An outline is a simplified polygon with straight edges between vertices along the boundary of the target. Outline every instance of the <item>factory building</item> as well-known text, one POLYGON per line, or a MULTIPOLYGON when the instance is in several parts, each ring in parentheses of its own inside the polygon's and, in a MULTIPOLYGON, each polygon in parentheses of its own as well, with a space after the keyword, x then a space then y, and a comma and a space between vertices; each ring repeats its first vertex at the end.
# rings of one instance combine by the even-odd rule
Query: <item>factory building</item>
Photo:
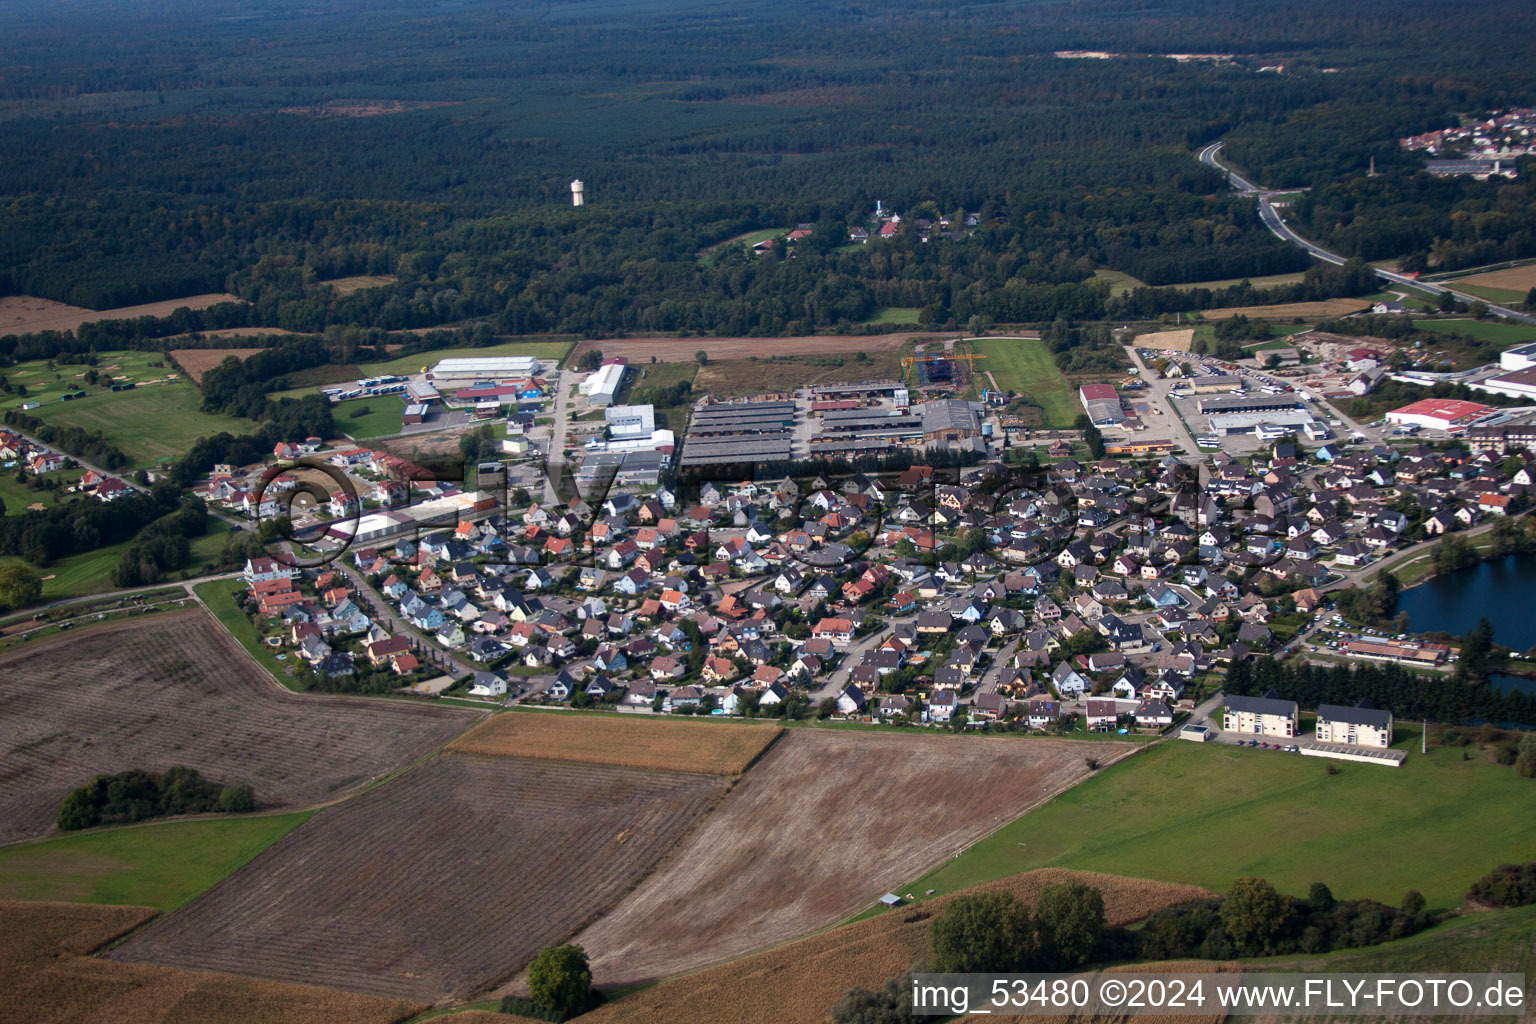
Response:
POLYGON ((1502 374, 1471 385, 1473 389, 1524 399, 1536 401, 1536 364, 1531 368, 1502 374))
POLYGON ((1087 384, 1080 387, 1080 400, 1090 420, 1095 427, 1116 426, 1123 422, 1125 418, 1118 394, 1112 386, 1105 384, 1087 384))
POLYGON ((604 363, 598 370, 591 373, 579 384, 580 393, 586 396, 590 404, 597 406, 605 406, 613 404, 622 385, 627 366, 624 361, 615 360, 604 363))
POLYGON ((1302 432, 1316 424, 1313 416, 1300 410, 1287 412, 1239 412, 1217 413, 1209 416, 1210 431, 1217 435, 1230 435, 1261 432, 1271 435, 1275 432, 1302 432))
POLYGON ((1458 400, 1433 398, 1418 401, 1385 414, 1388 422, 1401 426, 1411 426, 1446 431, 1461 430, 1497 412, 1493 409, 1476 403, 1458 400))
POLYGON ((1225 396, 1200 399, 1198 403, 1199 413, 1207 415, 1214 413, 1247 413, 1280 412, 1303 408, 1303 401, 1296 393, 1284 393, 1279 395, 1225 396))
POLYGON ((1507 349, 1500 354, 1500 368, 1507 371, 1516 371, 1536 368, 1536 342, 1530 342, 1507 349))
POLYGON ((476 357, 450 358, 441 360, 429 371, 433 384, 442 390, 472 387, 476 384, 531 378, 539 372, 540 364, 536 358, 524 356, 484 356, 476 357))
POLYGON ((713 403, 695 410, 690 420, 678 466, 684 470, 695 467, 789 461, 792 457, 795 404, 790 401, 713 403))

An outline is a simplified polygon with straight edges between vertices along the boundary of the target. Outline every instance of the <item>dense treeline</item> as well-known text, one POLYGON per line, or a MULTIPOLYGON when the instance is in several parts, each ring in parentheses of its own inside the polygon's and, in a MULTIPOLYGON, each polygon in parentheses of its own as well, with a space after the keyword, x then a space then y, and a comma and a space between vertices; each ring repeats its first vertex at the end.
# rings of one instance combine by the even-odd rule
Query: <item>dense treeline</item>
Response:
POLYGON ((182 500, 178 487, 161 481, 148 491, 131 491, 107 503, 83 496, 50 508, 7 515, 0 519, 0 554, 19 556, 37 565, 44 565, 56 558, 96 549, 133 538, 141 528, 179 508, 182 500))
POLYGON ((1373 269, 1363 260, 1352 259, 1342 266, 1327 264, 1305 265, 1303 280, 1290 284, 1256 288, 1248 280, 1223 288, 1137 288, 1106 302, 1106 315, 1112 319, 1152 318, 1165 313, 1280 303, 1323 300, 1328 298, 1364 296, 1377 292, 1380 286, 1373 269))
POLYGON ((1468 894, 1469 899, 1491 906, 1520 906, 1536 903, 1536 861, 1520 865, 1504 864, 1477 880, 1468 894))
POLYGON ((255 810, 253 789, 247 784, 216 785, 191 768, 173 767, 160 774, 134 769, 110 775, 100 775, 70 793, 59 809, 57 823, 61 830, 69 831, 114 824, 126 824, 163 816, 212 812, 241 813, 255 810))
POLYGON ((1536 728, 1536 698, 1515 688, 1504 695, 1485 683, 1462 683, 1415 673, 1397 665, 1323 666, 1304 664, 1283 664, 1272 659, 1238 661, 1229 670, 1223 688, 1228 694, 1259 695, 1272 688, 1284 698, 1294 700, 1305 709, 1325 703, 1351 707, 1366 697, 1378 707, 1391 710, 1398 719, 1422 719, 1451 723, 1481 720, 1536 728))
POLYGON ((191 538, 202 536, 208 528, 207 508, 201 499, 188 497, 177 511, 154 521, 143 528, 124 551, 113 571, 113 582, 120 587, 153 585, 170 573, 188 566, 191 561, 191 538))
MULTIPOLYGON (((1229 134, 1231 156, 1268 183, 1304 178, 1352 190, 1371 155, 1394 183, 1413 163, 1395 150, 1396 135, 1443 125, 1451 113, 1528 98, 1536 79, 1503 4, 1482 0, 1448 9, 1420 2, 1310 0, 1280 13, 1254 3, 1151 11, 1133 0, 1114 0, 1066 18, 1054 6, 1008 2, 970 11, 914 0, 870 12, 860 5, 796 0, 680 19, 668 4, 583 10, 464 5, 443 9, 386 1, 369 17, 284 6, 232 21, 171 1, 83 13, 27 2, 4 22, 9 45, 0 57, 0 98, 16 102, 6 123, 9 159, 0 170, 0 294, 13 290, 98 308, 227 288, 248 302, 185 327, 262 325, 315 334, 334 324, 396 331, 483 320, 501 332, 779 334, 855 329, 878 307, 920 308, 925 327, 1144 315, 1172 296, 1131 296, 1115 305, 1089 277, 1093 267, 1120 268, 1153 286, 1305 270, 1307 257, 1274 238, 1190 149, 1229 134), (735 246, 699 260, 700 250, 750 230, 813 223, 794 259, 752 258, 735 246), (863 225, 877 198, 907 218, 897 239, 848 248, 848 228, 863 225), (981 222, 966 238, 918 241, 911 223, 966 212, 981 222), (398 282, 343 295, 323 281, 352 274, 397 275, 398 282), (1053 50, 1114 47, 1133 56, 1104 61, 1056 59, 1053 50), (1152 53, 1232 51, 1228 62, 1173 62, 1152 53), (571 210, 566 184, 575 173, 589 179, 589 206, 571 210)), ((1470 220, 1431 233, 1455 246, 1519 245, 1521 202, 1472 190, 1470 220)), ((1348 213, 1347 192, 1322 191, 1302 201, 1348 213)), ((1415 219, 1414 204, 1376 220, 1415 219)), ((1314 296, 1352 287, 1332 280, 1314 296)))
POLYGON ((89 431, 77 426, 52 425, 12 408, 4 413, 3 420, 5 424, 29 435, 41 442, 108 470, 120 469, 128 465, 129 459, 120 449, 105 440, 99 431, 89 431))

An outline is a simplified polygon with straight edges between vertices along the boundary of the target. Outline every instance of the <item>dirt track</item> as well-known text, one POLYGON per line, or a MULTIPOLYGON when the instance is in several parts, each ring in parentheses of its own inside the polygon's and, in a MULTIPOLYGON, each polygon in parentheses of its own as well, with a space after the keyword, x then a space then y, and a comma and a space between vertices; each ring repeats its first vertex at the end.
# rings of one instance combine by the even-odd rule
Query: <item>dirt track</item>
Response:
POLYGON ((802 356, 890 351, 898 350, 903 343, 917 337, 931 338, 953 336, 954 332, 922 332, 899 334, 795 337, 781 338, 716 338, 712 337, 591 340, 581 342, 568 365, 575 365, 574 356, 595 347, 608 357, 625 356, 632 363, 648 363, 654 355, 657 362, 689 362, 699 350, 706 352, 710 360, 744 359, 751 356, 802 356))
POLYGON ((469 996, 512 975, 546 944, 563 941, 613 904, 682 839, 728 783, 706 776, 467 755, 444 755, 397 780, 321 812, 197 900, 138 934, 111 954, 113 958, 323 985, 376 995, 432 1001, 469 996))
POLYGON ((574 940, 590 953, 595 976, 610 984, 668 976, 797 937, 839 921, 1087 772, 1083 756, 1096 745, 1043 739, 992 739, 791 729, 749 772, 674 858, 613 911, 574 940))
POLYGON ((281 690, 200 610, 108 625, 17 648, 0 659, 0 719, 7 723, 0 755, 0 841, 11 841, 47 832, 66 793, 98 774, 137 768, 159 770, 185 764, 219 783, 249 782, 262 806, 299 806, 317 803, 422 756, 475 722, 475 713, 459 709, 393 704, 363 698, 311 696, 281 690))

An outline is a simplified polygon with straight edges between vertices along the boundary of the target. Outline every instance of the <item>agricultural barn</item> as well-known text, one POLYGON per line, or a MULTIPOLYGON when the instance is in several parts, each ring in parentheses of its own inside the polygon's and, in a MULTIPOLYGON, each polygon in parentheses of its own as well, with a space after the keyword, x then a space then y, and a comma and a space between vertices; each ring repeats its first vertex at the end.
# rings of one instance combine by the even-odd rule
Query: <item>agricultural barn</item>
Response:
POLYGON ((1431 398, 1418 401, 1387 413, 1385 418, 1391 423, 1401 426, 1414 426, 1445 431, 1460 431, 1494 412, 1490 407, 1467 401, 1431 398))

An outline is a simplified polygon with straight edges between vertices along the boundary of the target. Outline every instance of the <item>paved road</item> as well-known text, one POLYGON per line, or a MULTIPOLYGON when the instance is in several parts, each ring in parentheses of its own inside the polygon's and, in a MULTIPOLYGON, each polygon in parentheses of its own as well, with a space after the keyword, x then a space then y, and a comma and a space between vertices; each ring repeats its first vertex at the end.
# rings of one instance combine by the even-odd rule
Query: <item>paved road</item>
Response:
POLYGON ((557 376, 555 387, 556 394, 553 431, 547 453, 543 499, 546 504, 552 504, 560 500, 553 483, 561 478, 565 462, 564 445, 569 423, 571 381, 566 373, 560 372, 557 376))
MULTIPOLYGON (((1346 258, 1323 248, 1300 235, 1286 223, 1273 203, 1274 195, 1301 191, 1297 189, 1275 190, 1262 189, 1219 162, 1218 155, 1224 143, 1216 142, 1205 147, 1197 156, 1201 162, 1226 174, 1233 189, 1243 195, 1253 196, 1258 200, 1259 213, 1266 226, 1279 238, 1303 249, 1316 258, 1335 265, 1345 264, 1346 258)), ((1536 315, 1489 303, 1484 299, 1433 282, 1421 281, 1409 276, 1377 268, 1377 276, 1396 285, 1437 296, 1447 293, 1468 304, 1482 302, 1493 315, 1536 326, 1536 315)))
POLYGON ((355 591, 372 606, 371 618, 385 626, 392 635, 404 635, 414 639, 425 654, 431 654, 444 666, 444 670, 458 677, 480 671, 483 667, 446 650, 434 640, 417 630, 402 618, 384 596, 373 589, 361 572, 350 565, 342 558, 333 562, 327 567, 344 575, 355 591))
POLYGON ((1208 457, 1198 446, 1175 410, 1169 396, 1170 380, 1157 379, 1158 375, 1147 367, 1134 346, 1127 346, 1127 350, 1139 373, 1155 400, 1161 404, 1163 411, 1162 418, 1176 443, 1183 447, 1190 458, 1200 462, 1208 457))

